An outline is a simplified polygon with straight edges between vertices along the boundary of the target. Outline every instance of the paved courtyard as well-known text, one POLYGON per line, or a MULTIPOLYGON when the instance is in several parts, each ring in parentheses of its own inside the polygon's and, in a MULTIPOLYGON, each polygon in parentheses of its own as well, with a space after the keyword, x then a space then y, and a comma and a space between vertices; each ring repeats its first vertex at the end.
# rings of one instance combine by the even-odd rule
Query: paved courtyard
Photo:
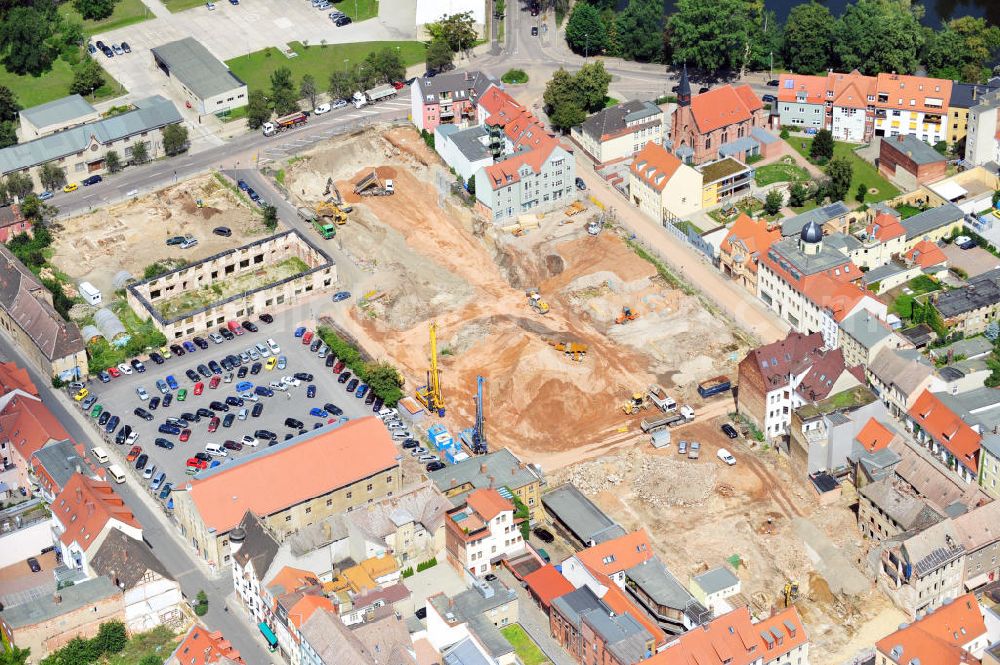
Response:
POLYGON ((1000 260, 981 247, 976 247, 965 251, 951 242, 940 247, 948 259, 948 266, 959 268, 965 271, 969 277, 974 277, 1000 266, 1000 260))

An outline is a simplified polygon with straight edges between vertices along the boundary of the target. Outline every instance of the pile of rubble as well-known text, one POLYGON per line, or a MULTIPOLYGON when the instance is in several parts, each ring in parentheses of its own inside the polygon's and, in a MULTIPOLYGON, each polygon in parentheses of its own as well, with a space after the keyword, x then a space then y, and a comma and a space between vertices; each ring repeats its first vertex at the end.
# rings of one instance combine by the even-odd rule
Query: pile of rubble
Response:
POLYGON ((585 494, 592 495, 608 491, 635 499, 654 507, 683 506, 698 504, 707 499, 716 485, 715 466, 687 460, 648 454, 638 449, 633 449, 621 455, 601 457, 569 468, 561 480, 572 483, 585 494))

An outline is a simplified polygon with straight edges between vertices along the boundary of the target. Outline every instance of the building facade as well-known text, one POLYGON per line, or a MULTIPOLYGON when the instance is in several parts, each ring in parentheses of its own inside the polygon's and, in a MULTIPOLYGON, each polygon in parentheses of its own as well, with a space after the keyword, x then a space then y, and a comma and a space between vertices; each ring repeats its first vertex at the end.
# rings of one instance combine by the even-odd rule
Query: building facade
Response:
POLYGON ((498 83, 478 71, 457 71, 439 74, 432 77, 417 77, 410 88, 411 100, 410 114, 414 124, 418 129, 434 133, 436 128, 441 125, 449 125, 466 126, 470 123, 475 123, 476 115, 476 99, 491 85, 498 83))
POLYGON ((526 547, 520 528, 514 519, 514 504, 494 489, 476 489, 466 497, 465 505, 450 509, 445 516, 445 543, 450 562, 457 568, 474 576, 482 576, 489 572, 495 564, 523 552, 526 547))
POLYGON ((649 101, 631 100, 604 109, 590 116, 581 124, 572 128, 571 137, 598 166, 628 159, 649 143, 661 145, 664 139, 665 127, 665 119, 663 111, 655 104, 649 101))
POLYGON ((232 73, 224 63, 210 53, 206 47, 190 36, 182 39, 157 46, 150 50, 155 67, 165 74, 189 107, 194 109, 199 115, 212 114, 227 114, 236 109, 248 105, 248 86, 232 73))
POLYGON ((649 142, 636 153, 629 168, 629 197, 632 203, 650 218, 662 223, 686 217, 701 208, 702 176, 700 172, 682 162, 658 143, 649 142))

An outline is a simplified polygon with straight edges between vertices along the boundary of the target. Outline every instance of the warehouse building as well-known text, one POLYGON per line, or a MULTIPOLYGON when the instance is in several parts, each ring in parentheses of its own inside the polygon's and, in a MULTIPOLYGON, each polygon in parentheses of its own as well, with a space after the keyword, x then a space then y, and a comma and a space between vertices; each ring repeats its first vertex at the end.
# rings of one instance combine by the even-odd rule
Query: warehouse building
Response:
POLYGON ((189 37, 151 49, 155 64, 169 78, 191 108, 200 114, 214 114, 225 113, 247 105, 247 86, 229 70, 227 66, 213 55, 199 42, 193 38, 189 37))

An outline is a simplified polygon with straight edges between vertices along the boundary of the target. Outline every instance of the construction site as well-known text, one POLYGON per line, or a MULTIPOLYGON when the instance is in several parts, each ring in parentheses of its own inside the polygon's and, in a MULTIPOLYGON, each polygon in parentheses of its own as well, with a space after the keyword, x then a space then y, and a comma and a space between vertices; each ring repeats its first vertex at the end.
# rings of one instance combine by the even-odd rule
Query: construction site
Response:
POLYGON ((332 321, 374 357, 389 359, 405 374, 407 394, 419 394, 431 413, 425 424, 443 423, 454 435, 476 422, 477 392, 483 392, 484 443, 489 450, 508 446, 524 460, 541 465, 551 487, 569 479, 628 528, 647 528, 662 558, 681 579, 729 560, 743 577, 745 602, 758 615, 784 604, 786 584, 797 584, 797 601, 813 637, 814 662, 837 662, 894 628, 903 618, 856 569, 856 518, 845 502, 819 510, 811 489, 784 468, 784 460, 751 440, 730 441, 718 429, 735 409, 731 392, 702 397, 720 374, 735 377, 736 364, 756 342, 692 291, 678 288, 630 246, 610 207, 624 202, 588 200, 502 229, 476 218, 438 158, 410 127, 365 131, 316 148, 283 167, 291 202, 336 229, 331 240, 352 265, 337 265, 341 276, 353 271, 355 302, 332 321), (658 450, 650 445, 650 431, 668 428, 674 444, 658 450), (699 459, 676 454, 681 439, 700 442, 699 459), (721 465, 715 453, 724 444, 738 456, 736 467, 721 465))

